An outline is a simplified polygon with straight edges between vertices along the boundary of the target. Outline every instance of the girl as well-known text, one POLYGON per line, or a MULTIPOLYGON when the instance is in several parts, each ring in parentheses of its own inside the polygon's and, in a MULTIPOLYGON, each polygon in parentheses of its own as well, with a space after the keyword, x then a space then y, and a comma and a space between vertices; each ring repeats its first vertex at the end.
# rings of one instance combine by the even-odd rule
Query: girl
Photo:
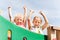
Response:
POLYGON ((10 21, 14 22, 15 24, 21 27, 25 27, 24 28, 26 27, 26 6, 22 7, 24 8, 24 15, 20 14, 17 14, 14 18, 14 20, 12 20, 11 11, 11 7, 8 7, 8 10, 10 21))
POLYGON ((34 32, 38 33, 43 34, 42 31, 46 28, 48 24, 48 21, 46 17, 41 10, 39 13, 43 16, 45 22, 42 26, 42 29, 41 31, 41 27, 40 29, 42 23, 42 19, 40 17, 36 16, 33 18, 33 26, 31 26, 30 18, 32 13, 34 13, 33 10, 30 10, 30 14, 28 18, 28 29, 34 32))

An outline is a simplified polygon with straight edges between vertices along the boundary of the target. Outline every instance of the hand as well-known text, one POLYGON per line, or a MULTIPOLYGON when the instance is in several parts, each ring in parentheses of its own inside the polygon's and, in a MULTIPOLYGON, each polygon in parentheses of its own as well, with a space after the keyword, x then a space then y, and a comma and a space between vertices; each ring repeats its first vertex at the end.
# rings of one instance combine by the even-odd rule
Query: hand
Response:
POLYGON ((43 15, 43 12, 41 11, 39 11, 39 14, 43 15))
POLYGON ((30 14, 33 14, 34 12, 34 10, 30 10, 30 14))
POLYGON ((8 7, 8 10, 11 11, 11 7, 8 7))
POLYGON ((11 7, 8 7, 9 10, 11 7))
POLYGON ((24 10, 28 9, 25 7, 27 6, 22 7, 24 8, 24 10))

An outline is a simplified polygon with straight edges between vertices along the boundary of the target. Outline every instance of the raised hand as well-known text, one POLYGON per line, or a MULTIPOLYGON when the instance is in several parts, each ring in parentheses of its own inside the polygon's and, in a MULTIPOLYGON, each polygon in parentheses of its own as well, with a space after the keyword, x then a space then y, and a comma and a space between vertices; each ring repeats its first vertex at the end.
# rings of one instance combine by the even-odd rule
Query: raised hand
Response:
POLYGON ((28 9, 26 7, 26 6, 23 6, 24 10, 28 9))
POLYGON ((11 22, 12 20, 12 18, 11 7, 8 7, 8 12, 10 20, 11 22))
POLYGON ((42 11, 39 11, 39 14, 44 15, 42 11))
POLYGON ((30 15, 34 13, 34 10, 30 10, 30 15))
POLYGON ((9 5, 8 9, 11 8, 9 5))
POLYGON ((43 16, 45 22, 42 26, 42 30, 44 30, 48 25, 48 20, 45 14, 41 11, 38 12, 43 16))
POLYGON ((8 11, 11 11, 11 7, 8 7, 8 11))
POLYGON ((26 20, 27 14, 27 7, 25 6, 23 6, 24 12, 24 21, 23 19, 24 23, 25 24, 26 24, 26 20))

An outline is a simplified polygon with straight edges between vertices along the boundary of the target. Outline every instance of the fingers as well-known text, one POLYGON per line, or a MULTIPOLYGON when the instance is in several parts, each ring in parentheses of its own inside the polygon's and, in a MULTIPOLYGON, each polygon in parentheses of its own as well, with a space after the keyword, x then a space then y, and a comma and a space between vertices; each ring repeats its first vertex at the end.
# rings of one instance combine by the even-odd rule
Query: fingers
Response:
POLYGON ((28 8, 25 6, 23 6, 24 10, 26 10, 28 8))
POLYGON ((42 13, 41 9, 39 12, 40 13, 42 13))
POLYGON ((43 12, 41 11, 39 11, 39 14, 43 15, 43 12))
POLYGON ((10 6, 7 8, 12 8, 10 6))
POLYGON ((33 14, 34 12, 34 10, 30 10, 30 14, 33 14))
POLYGON ((9 9, 11 9, 10 5, 8 8, 9 9))
POLYGON ((8 10, 9 11, 11 11, 11 7, 9 5, 8 10))

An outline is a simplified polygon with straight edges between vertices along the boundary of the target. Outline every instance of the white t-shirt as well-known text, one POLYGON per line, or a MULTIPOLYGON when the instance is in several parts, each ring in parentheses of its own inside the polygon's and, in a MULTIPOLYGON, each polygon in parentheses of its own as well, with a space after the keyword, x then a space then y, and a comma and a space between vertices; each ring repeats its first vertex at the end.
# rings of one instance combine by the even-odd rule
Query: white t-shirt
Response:
POLYGON ((43 34, 42 30, 39 26, 39 28, 32 26, 31 29, 31 31, 36 33, 43 34))

